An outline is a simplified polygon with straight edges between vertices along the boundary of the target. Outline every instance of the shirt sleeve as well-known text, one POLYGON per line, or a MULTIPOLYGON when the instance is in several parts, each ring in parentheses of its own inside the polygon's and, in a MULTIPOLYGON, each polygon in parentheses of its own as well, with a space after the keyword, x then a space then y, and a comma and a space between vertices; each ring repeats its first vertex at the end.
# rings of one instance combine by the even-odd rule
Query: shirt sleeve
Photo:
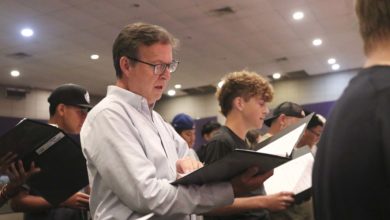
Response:
MULTIPOLYGON (((158 177, 156 173, 157 167, 149 160, 142 146, 142 140, 138 134, 139 130, 132 123, 123 112, 119 113, 111 109, 107 109, 100 112, 83 127, 82 138, 84 153, 87 157, 87 161, 95 166, 98 174, 101 178, 106 186, 109 189, 118 197, 120 201, 132 210, 143 213, 153 212, 158 215, 169 215, 180 214, 201 213, 206 212, 217 206, 223 206, 233 203, 233 191, 230 183, 222 183, 199 186, 174 186, 166 179, 158 177)), ((185 155, 187 151, 181 152, 181 156, 185 155)))

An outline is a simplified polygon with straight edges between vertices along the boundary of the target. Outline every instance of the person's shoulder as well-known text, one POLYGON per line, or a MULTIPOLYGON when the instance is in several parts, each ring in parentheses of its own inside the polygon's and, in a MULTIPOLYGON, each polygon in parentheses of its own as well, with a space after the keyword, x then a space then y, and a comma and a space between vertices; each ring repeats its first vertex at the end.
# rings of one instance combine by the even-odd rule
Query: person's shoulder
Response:
POLYGON ((231 141, 232 139, 232 137, 228 130, 225 126, 222 126, 214 135, 211 139, 210 142, 222 142, 231 141))
POLYGON ((88 114, 89 117, 96 117, 105 113, 111 112, 115 112, 119 114, 125 114, 133 109, 132 105, 127 105, 126 102, 120 99, 116 98, 108 97, 104 97, 98 104, 94 106, 88 114))
POLYGON ((390 93, 390 66, 372 66, 374 67, 367 68, 360 71, 357 78, 358 80, 359 78, 361 82, 366 82, 370 83, 373 87, 375 92, 376 91, 389 91, 390 93))

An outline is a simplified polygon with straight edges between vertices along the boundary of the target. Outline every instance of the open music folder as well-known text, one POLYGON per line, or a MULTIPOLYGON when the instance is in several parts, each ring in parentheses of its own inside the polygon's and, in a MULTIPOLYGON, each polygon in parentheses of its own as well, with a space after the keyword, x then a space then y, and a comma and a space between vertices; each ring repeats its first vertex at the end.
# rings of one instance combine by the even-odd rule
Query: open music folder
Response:
POLYGON ((308 152, 274 169, 274 174, 264 182, 264 189, 267 195, 273 194, 285 191, 293 192, 294 194, 295 203, 300 203, 305 200, 309 199, 311 195, 311 188, 312 184, 311 179, 313 165, 314 161, 314 157, 312 153, 308 152))
POLYGON ((294 148, 297 144, 313 114, 311 114, 286 128, 277 134, 258 144, 256 146, 257 151, 236 149, 224 157, 193 172, 173 182, 173 185, 181 184, 185 185, 192 184, 202 185, 202 184, 227 181, 243 172, 249 168, 255 166, 259 167, 259 174, 262 174, 275 168, 286 162, 291 160, 291 156, 294 148))
POLYGON ((18 157, 15 161, 22 159, 25 169, 29 169, 31 162, 35 161, 36 166, 41 168, 42 171, 32 176, 27 180, 27 184, 36 191, 51 204, 56 206, 84 187, 88 185, 88 178, 86 165, 86 161, 82 153, 80 145, 74 140, 60 129, 54 126, 29 119, 22 119, 16 126, 0 137, 0 158, 9 152, 17 153, 18 157))

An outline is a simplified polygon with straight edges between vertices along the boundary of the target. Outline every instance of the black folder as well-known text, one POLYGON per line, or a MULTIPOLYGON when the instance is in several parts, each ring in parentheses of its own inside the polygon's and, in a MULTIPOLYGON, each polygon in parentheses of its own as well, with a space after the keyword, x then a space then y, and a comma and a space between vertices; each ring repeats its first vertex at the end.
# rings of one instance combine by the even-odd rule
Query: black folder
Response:
POLYGON ((79 144, 59 128, 51 125, 28 119, 24 119, 0 138, 0 158, 9 152, 17 153, 18 157, 15 161, 20 159, 24 162, 25 169, 29 169, 31 162, 35 161, 36 166, 41 168, 42 171, 30 177, 27 181, 28 185, 54 206, 56 206, 84 187, 88 185, 88 177, 86 165, 86 161, 83 155, 79 144))
POLYGON ((311 114, 304 118, 264 141, 256 145, 256 148, 260 150, 264 147, 281 140, 288 135, 294 135, 294 141, 288 143, 291 150, 287 155, 281 156, 273 155, 250 150, 236 149, 224 157, 193 172, 171 183, 174 185, 180 184, 184 185, 195 184, 199 185, 218 182, 227 181, 238 175, 251 167, 255 166, 259 167, 259 174, 262 174, 273 169, 286 162, 291 160, 292 150, 296 146, 313 114, 311 114))

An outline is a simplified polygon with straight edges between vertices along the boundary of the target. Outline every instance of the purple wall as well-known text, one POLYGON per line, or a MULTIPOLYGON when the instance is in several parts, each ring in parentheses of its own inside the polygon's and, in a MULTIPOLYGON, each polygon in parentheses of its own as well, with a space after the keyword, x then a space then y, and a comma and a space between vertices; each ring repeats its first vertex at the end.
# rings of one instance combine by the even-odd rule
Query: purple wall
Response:
POLYGON ((307 110, 318 113, 322 115, 326 118, 327 118, 331 111, 331 110, 335 103, 335 101, 330 101, 326 102, 316 103, 302 105, 302 107, 306 110, 307 110))

